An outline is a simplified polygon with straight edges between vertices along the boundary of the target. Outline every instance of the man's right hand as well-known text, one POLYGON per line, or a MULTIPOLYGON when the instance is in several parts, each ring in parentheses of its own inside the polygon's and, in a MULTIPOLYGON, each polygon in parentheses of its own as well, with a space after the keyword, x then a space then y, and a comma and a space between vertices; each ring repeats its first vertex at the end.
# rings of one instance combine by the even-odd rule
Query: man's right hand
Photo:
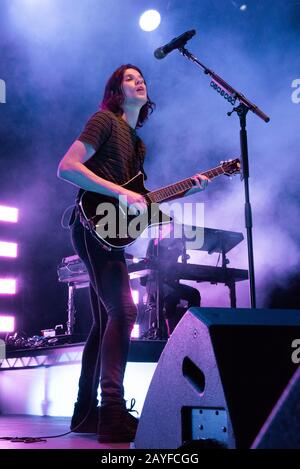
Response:
POLYGON ((119 197, 119 200, 121 204, 122 205, 127 209, 129 214, 133 215, 137 215, 146 213, 147 211, 147 204, 145 199, 142 195, 132 191, 128 190, 125 189, 119 197))

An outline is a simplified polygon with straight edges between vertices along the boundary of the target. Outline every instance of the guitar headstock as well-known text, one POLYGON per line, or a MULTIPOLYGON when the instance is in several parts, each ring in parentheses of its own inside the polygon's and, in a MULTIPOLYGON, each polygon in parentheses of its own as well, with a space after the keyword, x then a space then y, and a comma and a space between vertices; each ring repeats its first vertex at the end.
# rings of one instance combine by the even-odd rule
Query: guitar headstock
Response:
POLYGON ((220 162, 220 165, 225 175, 230 176, 234 174, 240 173, 241 165, 240 159, 238 158, 234 159, 232 159, 220 162))

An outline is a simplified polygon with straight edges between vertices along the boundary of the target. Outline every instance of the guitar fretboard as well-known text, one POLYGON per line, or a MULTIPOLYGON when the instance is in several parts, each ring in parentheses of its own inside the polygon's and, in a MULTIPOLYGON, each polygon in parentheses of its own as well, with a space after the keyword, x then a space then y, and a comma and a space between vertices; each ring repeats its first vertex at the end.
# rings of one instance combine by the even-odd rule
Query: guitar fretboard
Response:
MULTIPOLYGON (((178 197, 180 194, 183 195, 190 189, 195 186, 192 178, 187 178, 176 183, 166 186, 165 187, 151 192, 147 194, 147 196, 151 203, 160 203, 174 197, 178 197)), ((212 179, 222 174, 224 174, 224 170, 222 166, 217 167, 201 173, 203 175, 211 179, 212 179)))

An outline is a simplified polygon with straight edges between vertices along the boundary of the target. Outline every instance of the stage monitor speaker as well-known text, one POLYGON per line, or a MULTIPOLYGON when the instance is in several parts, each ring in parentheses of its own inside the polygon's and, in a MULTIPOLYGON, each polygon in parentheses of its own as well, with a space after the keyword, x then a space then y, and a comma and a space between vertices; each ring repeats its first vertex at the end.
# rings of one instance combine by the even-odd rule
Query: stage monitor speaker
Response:
POLYGON ((300 366, 297 370, 284 391, 258 435, 253 444, 251 449, 300 449, 300 366))
POLYGON ((300 310, 290 310, 228 309, 224 308, 190 308, 178 324, 167 343, 159 360, 145 400, 135 441, 135 448, 173 449, 198 441, 199 447, 204 443, 206 447, 249 448, 296 369, 296 365, 292 360, 293 349, 292 342, 300 337, 300 310))

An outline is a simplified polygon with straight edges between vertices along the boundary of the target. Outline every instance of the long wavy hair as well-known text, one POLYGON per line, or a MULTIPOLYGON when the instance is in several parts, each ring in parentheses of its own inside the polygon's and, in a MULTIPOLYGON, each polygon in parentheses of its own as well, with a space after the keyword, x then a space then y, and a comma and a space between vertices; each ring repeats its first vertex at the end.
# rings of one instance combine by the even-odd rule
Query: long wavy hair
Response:
MULTIPOLYGON (((131 64, 124 64, 114 71, 109 79, 106 84, 103 98, 99 108, 102 110, 109 110, 117 115, 123 115, 123 110, 122 106, 124 101, 124 94, 122 88, 122 84, 124 73, 127 69, 132 68, 139 72, 144 79, 142 72, 139 68, 131 64)), ((147 93, 147 102, 141 107, 136 127, 142 127, 144 123, 148 118, 153 111, 155 107, 155 103, 151 101, 147 93)))

